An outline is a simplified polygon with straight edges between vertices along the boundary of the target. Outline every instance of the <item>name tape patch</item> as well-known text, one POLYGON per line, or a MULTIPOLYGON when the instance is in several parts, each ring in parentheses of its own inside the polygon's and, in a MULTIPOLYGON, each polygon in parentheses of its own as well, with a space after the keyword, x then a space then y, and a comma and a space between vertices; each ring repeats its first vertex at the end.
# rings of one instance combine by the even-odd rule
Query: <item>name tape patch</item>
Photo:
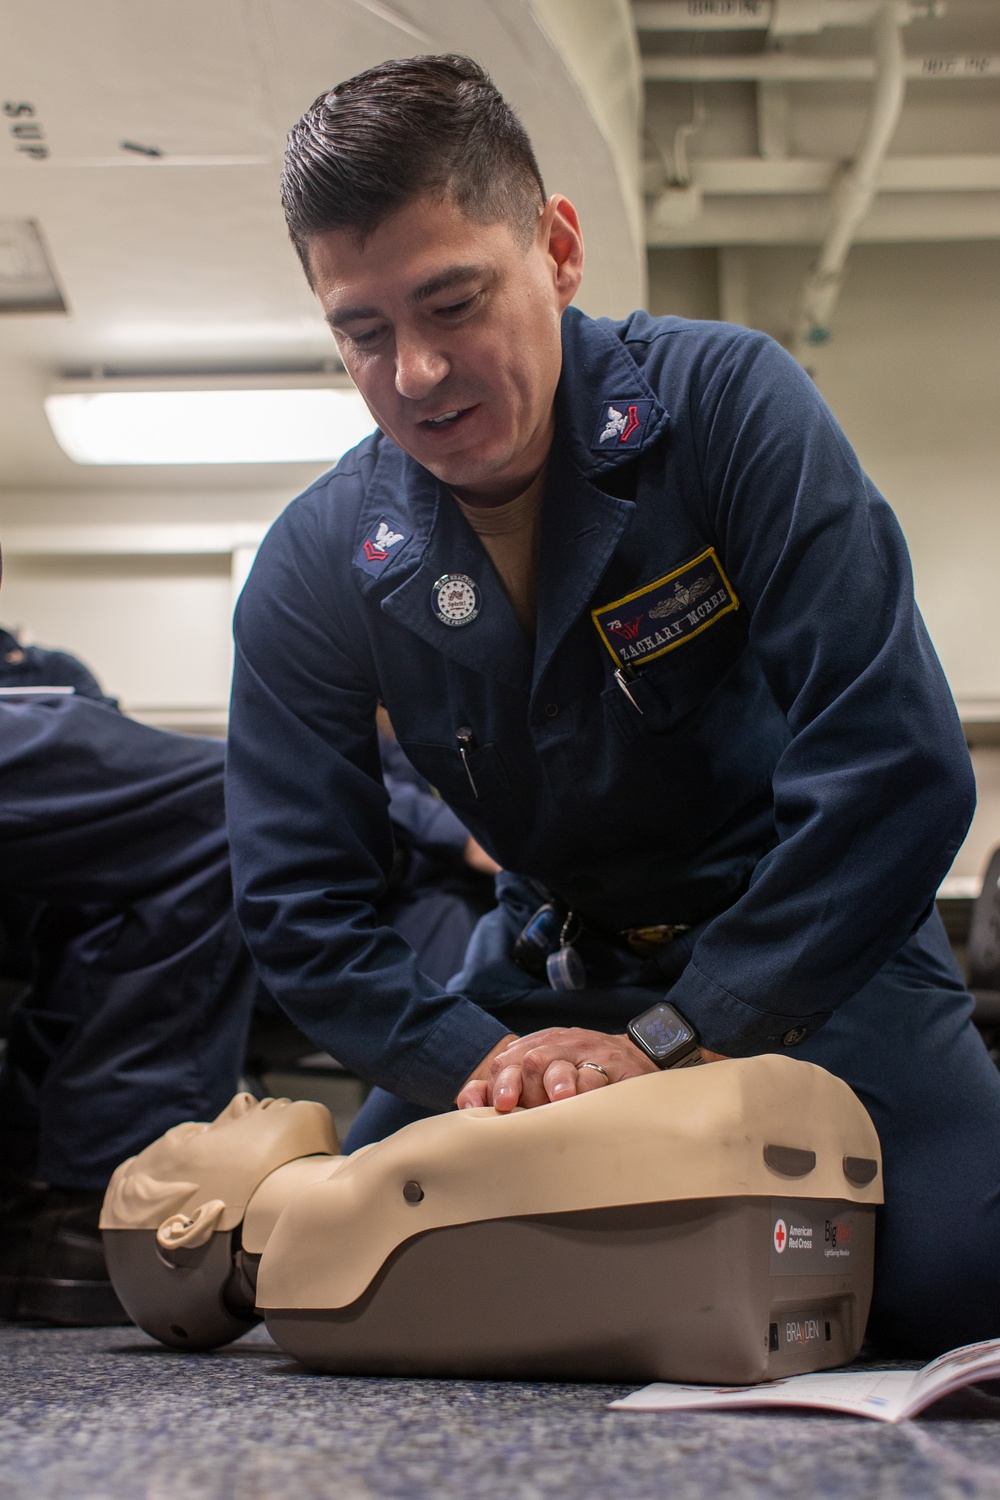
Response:
POLYGON ((364 538, 353 559, 355 564, 374 577, 380 576, 390 560, 410 538, 412 533, 404 529, 394 522, 381 518, 373 531, 364 538))
POLYGON ((714 549, 710 548, 671 573, 622 598, 592 610, 592 618, 602 640, 618 666, 636 666, 663 655, 691 639, 723 616, 739 608, 739 602, 714 549))
POLYGON ((644 429, 654 404, 650 399, 620 398, 602 404, 600 417, 591 447, 600 452, 638 447, 642 440, 644 429))

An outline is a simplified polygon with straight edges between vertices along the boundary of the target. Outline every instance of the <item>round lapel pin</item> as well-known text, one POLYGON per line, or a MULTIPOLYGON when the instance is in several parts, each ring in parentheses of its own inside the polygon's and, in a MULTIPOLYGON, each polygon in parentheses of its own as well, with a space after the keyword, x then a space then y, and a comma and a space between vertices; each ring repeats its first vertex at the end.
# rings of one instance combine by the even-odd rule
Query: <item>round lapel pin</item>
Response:
POLYGON ((434 613, 443 624, 450 627, 464 626, 472 622, 480 612, 481 598, 479 588, 467 574, 444 574, 433 586, 431 602, 434 613))

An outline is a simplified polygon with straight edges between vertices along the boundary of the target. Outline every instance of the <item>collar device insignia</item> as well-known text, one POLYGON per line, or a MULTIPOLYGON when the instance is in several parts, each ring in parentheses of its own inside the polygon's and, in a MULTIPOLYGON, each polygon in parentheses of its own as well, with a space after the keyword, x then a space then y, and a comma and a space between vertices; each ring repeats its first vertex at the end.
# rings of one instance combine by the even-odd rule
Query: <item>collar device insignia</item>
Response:
POLYGON ((739 607, 739 602, 713 546, 665 576, 621 598, 591 611, 593 621, 605 646, 613 658, 618 669, 638 667, 675 649, 739 607))
POLYGON ((615 452, 625 448, 634 449, 640 447, 648 419, 655 403, 650 400, 622 397, 603 403, 591 448, 602 453, 615 452))
POLYGON ((379 577, 393 555, 400 550, 410 538, 412 533, 399 527, 398 523, 391 522, 383 517, 378 522, 376 528, 364 537, 354 557, 354 564, 373 577, 379 577))

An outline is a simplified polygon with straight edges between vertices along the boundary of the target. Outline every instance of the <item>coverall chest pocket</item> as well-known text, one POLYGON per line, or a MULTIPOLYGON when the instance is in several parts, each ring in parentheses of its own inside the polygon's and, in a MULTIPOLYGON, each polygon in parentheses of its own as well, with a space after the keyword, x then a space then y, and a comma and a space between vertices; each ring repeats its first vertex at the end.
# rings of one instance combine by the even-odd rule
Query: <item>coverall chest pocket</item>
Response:
POLYGON ((457 741, 449 746, 401 740, 401 745, 410 761, 472 832, 487 831, 492 845, 509 847, 511 839, 524 836, 526 822, 499 752, 493 743, 462 749, 457 741))
POLYGON ((603 699, 606 710, 627 744, 647 736, 663 735, 681 731, 685 723, 713 694, 739 660, 744 646, 743 635, 736 622, 727 620, 705 633, 716 638, 691 641, 647 665, 625 682, 626 691, 617 683, 603 692, 603 699))
POLYGON ((788 729, 754 660, 745 651, 728 667, 717 672, 710 687, 699 690, 688 679, 670 678, 665 684, 652 677, 627 683, 630 691, 641 686, 634 706, 617 685, 605 691, 605 705, 619 735, 611 769, 617 785, 642 788, 644 825, 667 848, 684 851, 696 848, 739 811, 766 792, 775 766, 788 737, 788 729))

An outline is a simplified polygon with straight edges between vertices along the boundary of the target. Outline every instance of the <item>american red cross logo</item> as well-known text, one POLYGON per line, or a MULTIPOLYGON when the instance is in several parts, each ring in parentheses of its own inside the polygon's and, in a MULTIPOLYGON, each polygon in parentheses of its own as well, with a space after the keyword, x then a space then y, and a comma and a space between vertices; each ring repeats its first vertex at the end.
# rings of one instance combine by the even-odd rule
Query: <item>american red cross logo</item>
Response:
POLYGON ((775 1249, 780 1254, 783 1252, 786 1244, 787 1236, 785 1223, 782 1219, 778 1219, 775 1224, 773 1234, 773 1238, 775 1249))

